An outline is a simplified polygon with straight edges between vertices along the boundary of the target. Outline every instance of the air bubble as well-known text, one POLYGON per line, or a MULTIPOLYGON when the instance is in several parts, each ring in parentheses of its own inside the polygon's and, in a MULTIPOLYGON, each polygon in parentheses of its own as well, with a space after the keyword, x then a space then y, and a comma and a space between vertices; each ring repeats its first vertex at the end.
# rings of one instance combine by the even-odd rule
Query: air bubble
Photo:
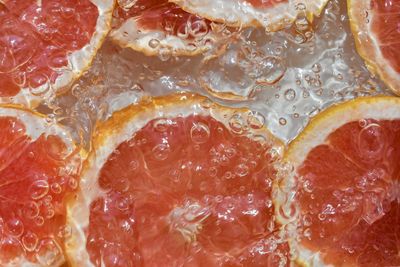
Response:
POLYGON ((208 99, 204 99, 200 104, 204 109, 210 109, 214 104, 211 100, 207 98, 208 99))
POLYGON ((50 219, 54 217, 55 213, 54 209, 52 208, 47 208, 44 214, 47 219, 50 219))
POLYGON ((306 32, 309 27, 310 26, 308 21, 306 17, 304 16, 300 16, 296 19, 295 23, 296 29, 301 32, 306 32))
POLYGON ((217 176, 218 170, 216 167, 210 167, 209 170, 209 176, 213 177, 217 176))
POLYGON ((311 181, 307 179, 303 182, 303 188, 305 192, 310 193, 312 192, 314 188, 313 189, 313 185, 311 181))
POLYGON ((296 91, 293 89, 289 89, 285 91, 284 95, 286 100, 289 101, 293 101, 295 99, 296 95, 296 91))
POLYGON ((248 166, 247 166, 244 164, 239 164, 239 165, 235 167, 235 174, 239 176, 239 177, 243 177, 249 174, 249 170, 248 166))
POLYGON ((160 45, 160 41, 157 39, 151 39, 148 44, 151 48, 155 49, 156 48, 160 45))
POLYGON ((61 238, 68 238, 72 236, 72 227, 69 225, 64 225, 59 228, 58 236, 61 238))
POLYGON ((166 47, 163 47, 159 49, 159 51, 158 56, 161 61, 167 61, 171 58, 172 54, 172 52, 170 48, 166 47))
POLYGON ((153 128, 158 132, 164 132, 168 130, 168 126, 170 125, 167 119, 160 119, 156 120, 153 124, 153 128))
POLYGON ((69 177, 68 183, 69 187, 74 190, 77 189, 78 185, 78 183, 77 179, 71 177, 70 179, 69 177))
POLYGON ((296 11, 304 11, 306 10, 306 6, 305 3, 297 3, 295 6, 296 11))
POLYGON ((36 180, 38 181, 34 181, 30 187, 29 192, 30 195, 32 199, 36 200, 44 197, 49 191, 49 185, 47 181, 45 180, 36 180))
POLYGON ((224 173, 223 178, 224 178, 228 180, 233 178, 233 176, 232 172, 227 171, 227 172, 224 173))
POLYGON ((125 197, 120 197, 117 201, 117 205, 116 205, 119 210, 124 211, 128 210, 129 206, 129 200, 125 197))
POLYGON ((51 191, 56 194, 60 194, 62 192, 62 188, 60 184, 58 183, 54 183, 52 184, 51 185, 51 191))
POLYGON ((31 219, 32 219, 39 215, 39 208, 37 204, 35 202, 31 201, 26 203, 23 209, 23 214, 26 218, 31 219))
POLYGON ((368 121, 364 119, 360 119, 362 120, 359 120, 359 126, 362 128, 366 127, 368 125, 368 121))
POLYGON ((220 203, 223 201, 223 196, 221 195, 217 195, 215 198, 215 202, 220 203))
POLYGON ((44 218, 42 216, 38 216, 34 218, 34 221, 37 226, 42 226, 44 223, 44 218))
POLYGON ((250 194, 247 195, 247 202, 251 204, 252 203, 254 202, 254 195, 250 193, 250 194))
POLYGON ((314 73, 318 73, 321 72, 321 68, 322 69, 320 64, 316 63, 317 64, 313 64, 312 69, 312 70, 314 73))
POLYGON ((255 129, 260 129, 264 126, 265 122, 265 118, 261 113, 254 111, 250 111, 247 118, 247 122, 250 127, 250 128, 255 129))
POLYGON ((31 252, 35 250, 39 240, 36 234, 31 232, 27 232, 22 238, 22 245, 25 247, 23 248, 29 252, 31 252))
POLYGON ((13 236, 18 237, 19 237, 23 234, 24 230, 24 226, 22 221, 21 220, 17 218, 14 218, 7 221, 6 226, 7 231, 13 236))
POLYGON ((52 197, 51 195, 48 195, 44 197, 43 200, 43 204, 48 207, 51 207, 51 203, 53 198, 52 197))
POLYGON ((305 216, 304 214, 302 221, 303 221, 303 225, 306 227, 311 226, 312 222, 312 220, 311 216, 306 214, 305 216))
POLYGON ((365 160, 377 160, 383 156, 383 152, 385 148, 385 142, 383 141, 385 138, 385 134, 381 126, 375 123, 372 123, 362 129, 359 134, 358 139, 358 148, 360 152, 360 156, 361 154, 365 160))
POLYGON ((245 123, 243 120, 242 116, 239 114, 235 114, 230 118, 229 123, 230 129, 231 129, 233 133, 238 134, 242 134, 245 130, 245 123))
POLYGON ((63 255, 59 246, 55 240, 50 238, 46 238, 48 239, 42 239, 39 244, 38 247, 36 255, 36 259, 37 259, 39 263, 45 266, 58 266, 63 260, 63 255))
POLYGON ((303 236, 308 239, 311 240, 312 233, 310 228, 306 228, 303 232, 303 236))
POLYGON ((287 124, 287 120, 284 118, 279 118, 279 124, 283 126, 287 124))
POLYGON ((265 205, 267 208, 271 208, 273 205, 273 203, 271 199, 267 199, 266 201, 265 199, 265 205))
POLYGON ((127 10, 134 6, 138 0, 117 0, 118 6, 123 9, 127 10))
POLYGON ((319 215, 318 213, 318 218, 320 221, 324 221, 326 218, 327 217, 326 214, 320 213, 319 215))
POLYGON ((199 122, 200 123, 194 123, 190 131, 190 135, 192 140, 195 144, 202 144, 208 141, 210 136, 210 130, 208 126, 203 123, 199 122))
POLYGON ((160 144, 156 146, 155 146, 152 150, 154 158, 160 161, 166 160, 168 158, 170 151, 170 149, 168 145, 166 144, 160 144))
POLYGON ((131 171, 136 170, 137 170, 139 166, 139 162, 137 160, 133 160, 129 163, 129 167, 131 171))
POLYGON ((282 79, 286 72, 286 67, 283 63, 281 57, 269 56, 263 59, 263 75, 257 79, 257 82, 262 84, 271 85, 275 84, 276 83, 280 80, 282 79))

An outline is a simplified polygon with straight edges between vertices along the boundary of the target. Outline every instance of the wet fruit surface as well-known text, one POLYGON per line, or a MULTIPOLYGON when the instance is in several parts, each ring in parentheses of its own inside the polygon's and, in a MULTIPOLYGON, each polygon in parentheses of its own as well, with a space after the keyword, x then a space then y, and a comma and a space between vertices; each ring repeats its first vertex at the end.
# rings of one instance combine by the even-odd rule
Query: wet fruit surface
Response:
POLYGON ((209 29, 210 22, 198 16, 186 12, 176 5, 165 0, 137 0, 133 4, 129 1, 126 3, 120 3, 115 13, 115 19, 123 21, 132 18, 136 20, 140 28, 147 30, 158 30, 173 35, 177 35, 183 38, 192 38, 201 35, 205 35, 209 29))
MULTIPOLYGON (((272 201, 272 184, 276 174, 273 166, 272 147, 257 142, 245 136, 229 131, 225 125, 208 116, 191 115, 186 117, 156 119, 149 122, 130 139, 120 144, 108 158, 101 170, 98 182, 105 195, 93 201, 90 207, 90 220, 86 247, 90 255, 91 260, 97 267, 102 263, 109 266, 288 266, 289 260, 288 245, 284 242, 274 218, 274 207, 272 201)), ((233 118, 232 127, 238 126, 233 118)), ((259 127, 258 123, 253 123, 253 127, 259 127)))
POLYGON ((399 29, 400 17, 400 1, 396 0, 392 1, 386 0, 372 0, 370 6, 371 4, 371 11, 372 15, 371 24, 372 30, 376 35, 381 51, 385 59, 389 61, 396 72, 400 73, 400 61, 399 57, 400 41, 400 33, 399 29))
POLYGON ((26 0, 28 1, 7 0, 0 2, 0 96, 14 96, 19 92, 19 88, 35 88, 47 84, 53 84, 65 69, 70 67, 68 61, 69 54, 82 48, 90 41, 95 30, 97 20, 99 13, 96 6, 90 0, 57 1, 59 0, 40 1, 26 0))
POLYGON ((325 261, 339 266, 344 263, 353 264, 360 266, 396 266, 400 264, 399 249, 400 221, 399 190, 400 166, 399 162, 400 154, 400 120, 378 120, 367 119, 345 124, 328 136, 326 143, 313 148, 298 170, 298 175, 300 191, 298 198, 301 204, 301 222, 303 234, 302 244, 314 251, 321 252, 325 261))
POLYGON ((64 239, 70 234, 66 225, 66 212, 65 207, 66 197, 72 192, 76 190, 78 185, 75 167, 70 161, 74 158, 63 158, 69 153, 66 145, 61 138, 55 135, 48 135, 42 134, 34 141, 26 132, 26 125, 14 117, 1 116, 0 121, 0 178, 0 230, 2 238, 0 244, 0 265, 5 265, 18 262, 18 258, 24 258, 29 261, 44 266, 57 266, 64 261, 63 245, 64 239))

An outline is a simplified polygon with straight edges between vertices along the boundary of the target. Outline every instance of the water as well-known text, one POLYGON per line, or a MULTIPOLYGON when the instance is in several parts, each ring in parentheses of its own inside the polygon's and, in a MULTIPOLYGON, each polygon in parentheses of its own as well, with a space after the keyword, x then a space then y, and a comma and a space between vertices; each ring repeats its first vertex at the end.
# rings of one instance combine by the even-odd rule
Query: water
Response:
POLYGON ((353 37, 350 31, 345 1, 329 1, 321 17, 316 19, 312 25, 304 18, 299 18, 290 28, 274 33, 269 33, 262 29, 247 29, 235 33, 228 45, 225 38, 222 43, 216 43, 214 47, 219 48, 208 52, 205 56, 185 57, 170 56, 167 60, 162 55, 149 57, 129 49, 121 49, 110 41, 106 41, 97 56, 91 69, 65 94, 52 100, 50 104, 50 110, 43 106, 38 110, 56 111, 56 118, 62 123, 72 125, 75 132, 85 145, 89 145, 89 137, 95 123, 108 117, 116 110, 124 106, 140 101, 143 97, 165 95, 178 91, 190 91, 209 96, 215 102, 234 107, 248 107, 265 118, 265 123, 272 132, 286 142, 294 139, 307 123, 311 117, 332 104, 361 96, 379 94, 390 94, 383 84, 369 73, 354 47, 353 37))

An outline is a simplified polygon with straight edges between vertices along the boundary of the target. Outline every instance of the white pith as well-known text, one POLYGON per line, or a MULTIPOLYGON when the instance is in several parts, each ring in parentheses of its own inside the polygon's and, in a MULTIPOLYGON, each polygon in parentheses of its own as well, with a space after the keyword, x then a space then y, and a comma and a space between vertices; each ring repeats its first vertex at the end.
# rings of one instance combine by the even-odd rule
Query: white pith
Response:
POLYGON ((187 11, 215 21, 223 22, 230 26, 240 27, 255 26, 260 25, 265 27, 269 27, 273 30, 277 30, 282 27, 276 25, 280 23, 287 24, 287 22, 293 21, 297 15, 301 11, 296 8, 299 4, 305 4, 307 11, 316 15, 319 15, 327 1, 323 0, 289 0, 288 3, 279 3, 272 7, 266 8, 255 8, 250 4, 243 1, 211 0, 171 0, 169 1, 177 4, 187 11))
POLYGON ((120 27, 111 31, 110 36, 114 41, 122 47, 128 47, 132 49, 143 53, 149 56, 160 54, 160 49, 169 49, 172 55, 194 55, 202 53, 210 48, 205 44, 205 40, 209 40, 213 41, 216 37, 210 32, 208 33, 200 40, 193 41, 184 39, 177 36, 166 34, 165 32, 157 30, 151 30, 141 29, 134 17, 130 18, 123 23, 120 27), (149 45, 151 40, 156 40, 160 43, 155 47, 149 45), (196 46, 192 45, 196 43, 196 46))

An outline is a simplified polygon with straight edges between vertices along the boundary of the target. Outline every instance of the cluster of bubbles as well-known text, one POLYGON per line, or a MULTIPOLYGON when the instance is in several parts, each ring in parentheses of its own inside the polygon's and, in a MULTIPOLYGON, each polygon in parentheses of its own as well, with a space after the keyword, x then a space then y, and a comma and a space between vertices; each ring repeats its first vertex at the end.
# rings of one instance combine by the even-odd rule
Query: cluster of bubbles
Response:
MULTIPOLYGON (((70 237, 72 232, 71 227, 67 225, 61 225, 55 233, 50 235, 46 235, 40 234, 42 228, 46 233, 47 223, 55 223, 55 210, 54 203, 58 204, 59 199, 54 202, 53 198, 58 198, 65 191, 71 191, 76 189, 78 184, 74 178, 69 178, 75 181, 66 181, 67 187, 63 186, 56 182, 49 184, 49 180, 36 180, 32 182, 28 190, 29 198, 23 205, 20 215, 16 215, 6 220, 0 219, 0 223, 3 237, 1 243, 2 248, 12 252, 17 256, 24 253, 30 257, 34 257, 38 262, 44 266, 51 266, 59 264, 65 259, 60 245, 63 240, 70 237)), ((18 258, 9 260, 12 262, 18 258)))
MULTIPOLYGON (((264 117, 266 126, 275 134, 285 141, 291 141, 310 119, 330 104, 363 95, 368 95, 382 92, 381 83, 370 76, 361 59, 356 53, 345 13, 345 3, 341 1, 330 1, 321 17, 312 23, 307 20, 306 16, 301 14, 293 24, 278 32, 269 32, 264 29, 241 29, 229 28, 222 24, 210 23, 209 28, 223 36, 216 38, 210 49, 202 55, 188 57, 162 52, 158 61, 128 49, 121 49, 109 41, 105 43, 97 56, 93 65, 83 78, 74 84, 70 92, 55 99, 51 106, 58 111, 57 118, 62 118, 66 124, 72 124, 71 130, 79 129, 81 136, 86 144, 96 121, 109 117, 113 111, 144 99, 151 101, 151 96, 164 95, 179 91, 191 91, 207 95, 213 100, 233 107, 250 106, 264 117)), ((158 46, 159 40, 150 40, 149 46, 158 46)), ((128 1, 129 6, 136 1, 128 1)))
MULTIPOLYGON (((96 123, 111 116, 112 112, 139 101, 151 101, 151 96, 164 95, 179 91, 189 91, 207 95, 215 102, 234 107, 251 107, 252 111, 245 115, 237 113, 228 115, 228 126, 233 133, 240 135, 266 127, 287 143, 295 137, 309 120, 330 104, 359 96, 375 94, 383 91, 381 83, 371 76, 355 51, 345 12, 345 1, 331 0, 324 13, 315 23, 309 22, 301 13, 292 25, 275 34, 267 29, 233 29, 219 23, 205 24, 201 22, 185 26, 178 34, 182 39, 194 38, 200 42, 190 42, 194 51, 205 44, 211 49, 201 55, 190 57, 179 56, 167 47, 160 47, 160 40, 153 39, 147 44, 152 48, 160 48, 157 57, 149 57, 129 49, 122 49, 107 40, 94 60, 93 66, 65 94, 52 98, 37 109, 52 114, 48 118, 67 125, 85 147, 90 148, 90 138, 96 123), (215 39, 202 39, 210 32, 217 35, 215 39)), ((54 262, 62 255, 55 239, 39 240, 35 233, 25 232, 23 222, 17 219, 6 223, 10 235, 21 237, 21 243, 26 251, 37 251, 39 262, 54 262)), ((61 187, 56 183, 50 184, 44 180, 38 180, 32 186, 32 201, 28 202, 26 214, 33 217, 37 226, 43 225, 46 218, 50 218, 54 212, 51 202, 51 194, 59 194, 61 187), (46 208, 46 212, 40 212, 42 206, 46 208)), ((199 146, 210 139, 210 130, 206 124, 200 122, 192 126, 189 134, 194 146, 199 146)), ((221 166, 236 154, 235 148, 219 146, 210 149, 213 160, 221 166)), ((225 179, 246 176, 251 168, 251 162, 247 165, 241 163, 221 176, 225 179)), ((171 152, 167 144, 158 144, 151 149, 155 159, 166 162, 171 152)), ((282 207, 281 216, 289 221, 297 215, 296 207, 289 205, 282 207)), ((304 238, 311 238, 311 218, 304 216, 302 220, 304 238)), ((343 207, 347 211, 354 209, 360 197, 352 195, 343 207)), ((288 185, 284 189, 288 203, 292 201, 296 185, 288 185)), ((338 211, 327 204, 318 219, 325 220, 327 216, 338 211)), ((263 243, 253 249, 273 250, 276 243, 268 241, 263 243)), ((154 124, 155 131, 163 131, 169 122, 163 119, 154 124)), ((313 184, 307 179, 301 186, 304 191, 312 194, 313 184)), ((127 210, 129 205, 126 199, 122 199, 116 204, 121 211, 127 210)), ((364 133, 379 135, 379 127, 367 126, 364 133)), ((65 226, 57 233, 63 237, 71 235, 71 227, 65 226)), ((118 0, 119 4, 128 8, 135 4, 135 0, 118 0)), ((373 173, 359 181, 360 188, 375 177, 373 173)), ((379 208, 376 214, 369 214, 366 220, 373 221, 381 215, 379 208)), ((281 166, 281 172, 287 175, 292 171, 289 166, 281 166)), ((338 197, 345 201, 348 192, 337 192, 338 197)), ((213 177, 218 172, 211 166, 207 173, 213 177)), ((251 136, 260 141, 266 141, 264 135, 251 136)), ((223 202, 223 196, 215 196, 215 202, 223 202)), ((269 151, 272 155, 278 157, 280 151, 269 151)), ((131 167, 138 168, 138 162, 132 162, 131 167)), ((72 186, 77 186, 77 180, 71 180, 72 186)), ((271 206, 272 202, 268 200, 264 205, 271 206)), ((212 105, 210 100, 204 107, 212 105)), ((319 235, 325 236, 322 230, 319 235)))

